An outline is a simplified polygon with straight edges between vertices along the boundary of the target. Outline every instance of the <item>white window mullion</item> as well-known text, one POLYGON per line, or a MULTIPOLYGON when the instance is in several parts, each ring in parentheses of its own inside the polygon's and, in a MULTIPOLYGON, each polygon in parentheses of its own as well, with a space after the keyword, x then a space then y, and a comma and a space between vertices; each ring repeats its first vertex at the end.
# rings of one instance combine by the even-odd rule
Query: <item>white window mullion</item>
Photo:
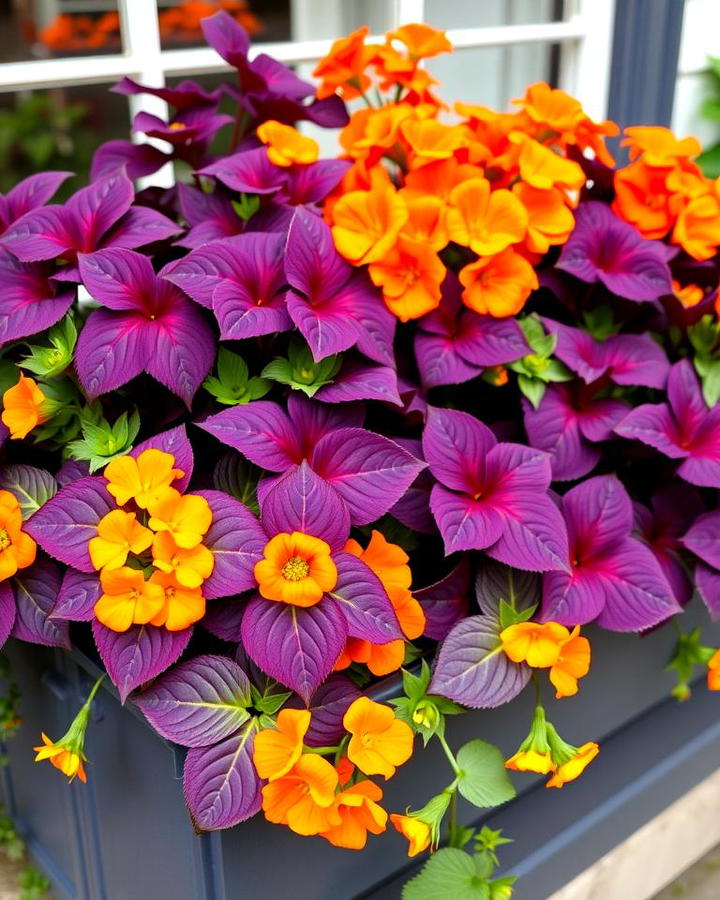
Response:
POLYGON ((424 0, 395 0, 394 9, 395 27, 413 23, 422 23, 425 18, 424 0))
POLYGON ((577 26, 580 33, 578 41, 563 46, 561 54, 560 86, 581 98, 585 110, 592 117, 599 120, 605 119, 607 113, 616 0, 574 0, 573 11, 568 22, 577 26))

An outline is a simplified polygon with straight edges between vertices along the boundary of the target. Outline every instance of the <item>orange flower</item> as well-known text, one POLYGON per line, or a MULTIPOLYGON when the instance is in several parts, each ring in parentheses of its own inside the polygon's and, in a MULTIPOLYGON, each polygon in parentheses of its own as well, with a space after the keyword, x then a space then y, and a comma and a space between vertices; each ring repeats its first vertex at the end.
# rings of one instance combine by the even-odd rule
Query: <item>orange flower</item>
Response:
POLYGON ((267 147, 268 158, 273 164, 283 167, 288 167, 295 164, 308 164, 317 161, 319 154, 319 146, 315 140, 302 134, 293 127, 274 120, 268 120, 259 125, 256 131, 258 137, 267 147))
POLYGON ((400 234, 414 241, 426 244, 432 251, 439 251, 448 244, 448 236, 445 221, 446 206, 440 198, 411 190, 403 189, 398 193, 406 201, 409 217, 400 234))
POLYGON ((484 178, 466 180, 455 187, 450 196, 451 207, 447 214, 447 228, 450 239, 464 246, 468 246, 481 256, 491 256, 522 240, 525 236, 528 224, 528 215, 523 205, 513 193, 503 189, 491 191, 490 183, 484 178))
POLYGON ((424 243, 400 236, 394 249, 381 261, 372 263, 369 267, 369 274, 374 284, 382 288, 385 302, 389 309, 402 321, 418 318, 434 309, 439 305, 441 297, 441 285, 446 275, 446 268, 436 253, 424 243))
POLYGON ((16 384, 5 391, 2 398, 3 408, 1 419, 3 423, 9 430, 11 439, 22 439, 36 426, 45 422, 49 418, 46 400, 45 396, 34 380, 19 372, 19 380, 16 384))
POLYGON ((86 783, 87 779, 83 764, 83 760, 80 754, 65 746, 60 742, 54 743, 45 733, 41 733, 43 745, 32 748, 36 753, 35 762, 49 759, 52 765, 66 775, 71 783, 77 776, 81 782, 86 783))
POLYGON ((255 735, 253 750, 253 761, 259 777, 272 781, 284 776, 294 767, 302 754, 303 740, 310 724, 311 714, 308 710, 289 709, 279 711, 276 721, 276 729, 263 729, 255 735))
POLYGON ((553 787, 560 788, 565 784, 578 778, 584 770, 593 760, 599 754, 599 747, 597 743, 592 742, 588 742, 579 747, 572 758, 558 766, 551 778, 546 782, 546 787, 553 787))
POLYGON ((564 158, 533 139, 517 134, 510 137, 511 141, 515 139, 519 142, 521 147, 518 162, 521 179, 533 187, 545 190, 555 187, 560 187, 574 191, 578 190, 585 184, 585 176, 582 169, 578 163, 564 158))
POLYGON ((322 99, 338 92, 346 102, 362 94, 370 85, 370 78, 364 72, 367 64, 370 50, 364 46, 364 41, 369 32, 368 26, 363 26, 349 35, 334 42, 328 55, 319 61, 312 74, 316 78, 321 79, 321 83, 317 90, 317 97, 322 99))
POLYGON ((539 82, 528 87, 523 99, 513 101, 521 106, 525 112, 535 123, 560 134, 573 130, 583 117, 582 105, 563 90, 550 88, 545 82, 539 82))
POLYGON ((621 142, 621 146, 628 146, 630 159, 634 160, 642 155, 644 164, 653 167, 672 167, 679 159, 687 159, 699 155, 701 151, 700 143, 694 138, 690 137, 678 140, 670 129, 660 126, 635 126, 624 129, 625 138, 621 142))
POLYGON ((548 774, 554 770, 554 764, 549 752, 539 752, 533 749, 519 750, 514 755, 507 759, 504 765, 508 770, 523 772, 533 772, 539 774, 548 774))
POLYGON ((365 775, 382 774, 386 780, 395 775, 396 767, 406 762, 412 754, 413 742, 413 732, 406 723, 396 718, 392 709, 363 696, 354 701, 343 716, 343 726, 352 735, 347 750, 348 757, 365 775))
POLYGON ((539 286, 536 272, 527 260, 510 248, 495 256, 479 260, 464 267, 459 274, 459 279, 464 288, 462 295, 464 304, 478 313, 498 317, 505 317, 517 314, 523 307, 530 293, 539 286))
POLYGON ((500 637, 505 654, 515 663, 524 662, 535 668, 547 668, 555 665, 559 659, 562 646, 572 637, 567 627, 554 622, 541 623, 529 622, 521 622, 506 628, 501 632, 500 637))
POLYGON ((164 590, 164 603, 158 614, 151 619, 151 624, 158 626, 163 626, 169 631, 182 631, 201 619, 205 615, 206 605, 205 599, 199 587, 193 588, 184 587, 178 580, 175 574, 155 570, 149 580, 149 584, 158 585, 164 590))
POLYGON ((261 595, 267 599, 302 607, 313 606, 321 600, 324 593, 333 590, 337 581, 337 569, 332 559, 329 545, 320 539, 300 532, 276 534, 266 545, 263 552, 264 558, 255 565, 254 571, 261 595))
POLYGON ((152 448, 144 451, 136 458, 124 456, 113 459, 105 468, 104 475, 108 481, 107 490, 115 499, 119 506, 123 506, 132 499, 140 508, 145 509, 163 498, 172 482, 184 474, 181 470, 174 468, 175 459, 172 454, 152 448))
POLYGON ((720 691, 720 649, 713 654, 707 664, 708 669, 707 676, 707 681, 708 689, 712 691, 720 691))
POLYGON ((426 822, 414 816, 410 816, 395 814, 391 814, 389 818, 396 829, 409 841, 408 856, 413 857, 427 849, 430 845, 432 837, 432 829, 426 822))
POLYGON ((207 500, 203 497, 191 494, 183 495, 173 488, 168 488, 158 500, 149 505, 150 518, 148 525, 157 532, 168 532, 173 538, 178 547, 190 550, 201 542, 212 521, 212 513, 207 500))
POLYGON ((448 204, 453 189, 459 184, 470 179, 483 178, 483 171, 480 167, 460 162, 453 158, 432 163, 419 169, 408 172, 405 181, 406 191, 399 192, 404 196, 430 195, 448 204))
POLYGON ((347 668, 353 663, 365 664, 371 673, 377 676, 383 676, 398 670, 403 665, 405 658, 405 640, 397 639, 384 644, 374 644, 367 640, 356 638, 348 638, 345 646, 334 666, 334 671, 341 671, 347 668))
POLYGON ((382 788, 367 780, 356 783, 338 794, 335 799, 335 808, 340 818, 341 823, 320 834, 334 846, 350 849, 360 850, 365 847, 367 840, 367 833, 379 834, 385 831, 388 816, 386 811, 379 806, 377 801, 382 800, 383 794, 382 788))
POLYGON ((6 490, 0 490, 0 582, 15 575, 19 569, 28 567, 35 561, 37 549, 36 541, 22 530, 22 513, 17 499, 14 494, 6 490))
POLYGON ((447 38, 444 31, 437 30, 423 23, 407 24, 386 34, 387 41, 397 40, 405 45, 412 60, 418 60, 433 57, 443 53, 450 53, 453 49, 451 44, 447 38))
POLYGON ((615 173, 614 184, 616 194, 612 209, 622 218, 636 227, 645 238, 660 239, 667 235, 674 223, 674 216, 670 208, 670 193, 667 187, 667 172, 648 168, 643 161, 639 160, 615 173))
POLYGON ((672 235, 672 242, 679 245, 691 256, 698 260, 706 260, 711 258, 715 255, 720 244, 720 203, 715 195, 708 194, 693 199, 683 208, 678 216, 672 235))
POLYGON ((579 636, 579 626, 576 626, 570 634, 568 640, 561 645, 557 661, 551 666, 549 674, 550 681, 556 689, 556 699, 575 695, 578 691, 578 679, 584 677, 589 672, 591 660, 591 650, 589 641, 585 637, 579 636))
POLYGON ((609 121, 597 123, 586 117, 575 127, 574 142, 581 151, 590 149, 601 163, 611 168, 615 166, 615 159, 606 147, 605 137, 616 137, 619 133, 619 129, 616 123, 609 121))
POLYGON ((703 288, 695 284, 682 285, 677 281, 673 279, 672 286, 674 295, 685 308, 692 308, 702 301, 705 295, 703 288))
POLYGON ((88 550, 92 564, 97 569, 117 569, 125 564, 129 553, 139 554, 149 549, 153 540, 153 533, 137 521, 135 513, 129 513, 118 509, 106 514, 97 524, 97 537, 92 538, 88 544, 88 550))
POLYGON ((201 544, 191 549, 179 548, 168 532, 160 532, 154 536, 152 548, 153 561, 156 568, 165 573, 174 573, 179 584, 185 588, 197 588, 210 576, 214 567, 214 558, 212 553, 208 548, 201 544))
POLYGON ((336 769, 326 760, 317 754, 303 754, 288 773, 270 782, 262 788, 263 808, 268 821, 278 824, 285 824, 298 834, 311 835, 327 832, 341 824, 341 817, 335 804, 338 775, 336 769))
POLYGON ((147 624, 160 612, 165 602, 165 592, 160 585, 145 580, 143 572, 126 566, 115 569, 102 571, 100 577, 102 593, 94 608, 95 615, 99 622, 115 632, 125 632, 134 624, 147 624))
POLYGON ((545 254, 550 246, 565 244, 574 227, 574 216, 567 206, 562 192, 557 189, 541 190, 519 181, 513 188, 513 193, 524 206, 528 214, 528 227, 526 239, 526 245, 531 252, 545 254))
POLYGON ((350 192, 339 199, 333 207, 333 223, 332 231, 335 245, 341 255, 356 265, 383 260, 394 245, 400 231, 408 220, 408 211, 405 203, 391 185, 374 190, 350 192))
POLYGON ((456 151, 467 142, 462 128, 457 126, 450 126, 433 119, 427 119, 421 120, 412 118, 404 121, 400 127, 400 131, 410 147, 409 166, 411 170, 419 168, 427 164, 452 157, 456 151))

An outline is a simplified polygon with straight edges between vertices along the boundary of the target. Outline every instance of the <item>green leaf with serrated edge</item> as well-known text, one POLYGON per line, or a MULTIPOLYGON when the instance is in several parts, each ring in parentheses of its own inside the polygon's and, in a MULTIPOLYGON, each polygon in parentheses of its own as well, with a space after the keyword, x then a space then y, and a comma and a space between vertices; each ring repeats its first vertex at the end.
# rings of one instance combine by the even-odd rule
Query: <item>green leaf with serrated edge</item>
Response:
POLYGON ((455 848, 443 848, 435 853, 426 863, 419 874, 406 883, 402 890, 402 900, 457 900, 489 900, 489 889, 486 881, 478 877, 474 861, 466 852, 455 848))
POLYGON ((457 763, 462 773, 459 778, 458 789, 461 795, 474 805, 480 808, 494 807, 510 800, 516 793, 505 768, 503 756, 498 748, 484 741, 477 739, 465 744, 457 753, 457 763))
POLYGON ((695 368, 701 380, 703 396, 705 401, 709 408, 713 408, 720 399, 720 360, 710 359, 698 356, 694 359, 695 368))
POLYGON ((285 693, 263 695, 253 702, 253 706, 260 712, 264 713, 271 716, 275 715, 291 695, 291 692, 283 692, 285 693))
POLYGON ((224 384, 235 387, 244 388, 247 383, 249 376, 249 372, 246 362, 237 354, 233 353, 222 346, 218 353, 216 368, 219 380, 224 384))
POLYGON ((523 394, 535 409, 537 409, 546 391, 546 385, 542 382, 536 379, 529 378, 523 375, 518 375, 518 386, 523 394))
POLYGON ((515 624, 528 621, 534 613, 537 607, 533 605, 527 608, 519 610, 514 607, 503 599, 501 599, 499 605, 500 628, 502 630, 515 624))
POLYGON ((406 669, 402 669, 403 688, 407 697, 414 700, 417 700, 424 696, 430 681, 431 674, 429 665, 424 659, 421 664, 421 669, 419 675, 415 675, 406 669))

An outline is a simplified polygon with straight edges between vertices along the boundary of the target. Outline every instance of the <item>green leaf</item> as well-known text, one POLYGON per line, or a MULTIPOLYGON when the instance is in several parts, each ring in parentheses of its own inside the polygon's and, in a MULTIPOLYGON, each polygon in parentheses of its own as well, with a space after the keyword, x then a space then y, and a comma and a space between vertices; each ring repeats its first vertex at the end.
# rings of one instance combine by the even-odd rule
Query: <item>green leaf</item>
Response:
POLYGON ((303 391, 307 396, 312 397, 323 386, 331 383, 340 368, 342 359, 340 355, 329 356, 319 362, 315 362, 309 347, 298 342, 292 342, 288 352, 288 358, 279 357, 270 362, 262 371, 261 376, 288 385, 293 389, 303 391))
POLYGON ((710 148, 704 152, 697 158, 697 162, 705 176, 709 178, 715 178, 720 176, 720 143, 710 148))
POLYGON ((477 739, 470 742, 461 747, 457 755, 457 761, 462 773, 459 779, 458 788, 461 795, 474 805, 480 808, 494 807, 506 802, 514 797, 516 792, 508 776, 503 757, 498 748, 484 741, 477 739))
POLYGON ((445 848, 436 852, 428 861, 418 875, 405 884, 402 891, 402 900, 489 900, 490 895, 487 881, 478 874, 473 858, 461 850, 454 848, 445 848))
POLYGON ((701 379, 703 396, 708 407, 712 409, 717 404, 720 399, 720 360, 703 360, 698 357, 695 361, 695 367, 701 379))
POLYGON ((220 402, 226 405, 233 405, 244 404, 263 396, 268 392, 271 386, 267 381, 261 378, 249 378, 249 371, 246 363, 241 357, 225 348, 221 347, 218 354, 217 367, 217 376, 208 376, 202 386, 220 402))
POLYGON ((544 395, 547 386, 540 380, 530 378, 524 375, 518 375, 518 386, 523 394, 535 409, 537 409, 544 395))
POLYGON ((284 692, 284 693, 264 695, 259 697, 253 702, 253 706, 260 712, 270 716, 274 716, 291 695, 291 692, 284 692))
POLYGON ((425 696, 430 680, 431 674, 429 665, 424 659, 421 664, 420 675, 415 675, 406 669, 402 669, 403 686, 406 696, 411 699, 416 701, 425 696))
POLYGON ((259 195, 242 193, 238 201, 232 201, 232 206, 239 217, 246 221, 252 217, 259 208, 260 204, 260 200, 259 195))

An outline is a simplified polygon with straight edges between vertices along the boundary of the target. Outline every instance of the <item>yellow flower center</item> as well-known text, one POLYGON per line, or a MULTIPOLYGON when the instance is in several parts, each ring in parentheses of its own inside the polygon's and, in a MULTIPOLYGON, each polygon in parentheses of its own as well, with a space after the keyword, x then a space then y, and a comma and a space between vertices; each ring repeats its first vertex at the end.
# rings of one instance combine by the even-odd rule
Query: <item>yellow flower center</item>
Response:
POLYGON ((13 544, 8 533, 5 529, 0 528, 0 551, 3 551, 9 548, 13 544))
POLYGON ((175 596, 176 591, 174 587, 168 585, 165 589, 166 600, 172 600, 175 596))
POLYGON ((300 581, 308 576, 310 572, 310 566, 306 560, 297 556, 290 557, 282 567, 281 574, 286 581, 296 582, 300 581))

